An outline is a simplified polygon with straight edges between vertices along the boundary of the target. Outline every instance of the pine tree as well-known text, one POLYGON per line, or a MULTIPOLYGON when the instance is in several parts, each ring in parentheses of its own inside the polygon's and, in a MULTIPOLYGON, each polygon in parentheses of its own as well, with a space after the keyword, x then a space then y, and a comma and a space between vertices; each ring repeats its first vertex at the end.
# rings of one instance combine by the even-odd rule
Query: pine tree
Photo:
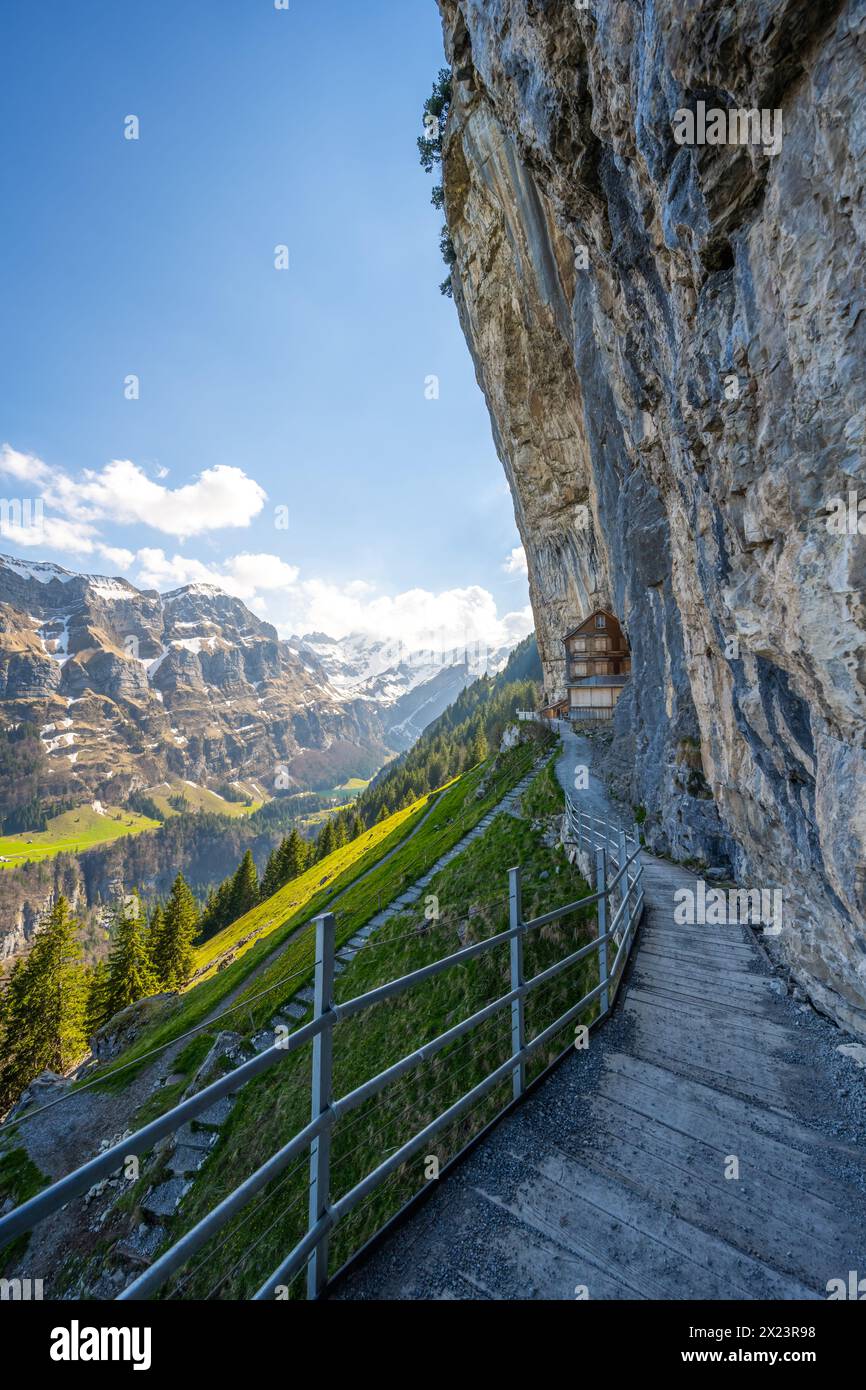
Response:
POLYGON ((44 1069, 64 1073, 86 1053, 85 1015, 86 976, 82 964, 82 951, 76 935, 81 925, 72 917, 66 898, 60 895, 42 928, 37 931, 30 953, 24 961, 17 962, 11 973, 4 1001, 2 1038, 4 1061, 0 1090, 5 1101, 10 1099, 44 1069))
POLYGON ((231 920, 231 900, 233 876, 223 881, 216 892, 212 891, 209 895, 206 907, 202 915, 199 926, 200 938, 207 939, 228 924, 231 920))
POLYGON ((251 851, 247 849, 232 879, 231 885, 230 904, 231 915, 229 921, 235 921, 259 902, 259 888, 257 871, 251 851))
POLYGON ((354 811, 351 818, 349 828, 349 837, 352 841, 364 833, 365 828, 363 820, 357 811, 354 811))
POLYGON ((489 748, 484 732, 483 727, 479 724, 474 736, 471 747, 471 760, 474 765, 485 760, 489 755, 489 748))
POLYGON ((183 988, 189 980, 193 966, 193 943, 199 924, 199 916, 195 899, 182 874, 177 875, 164 911, 164 922, 160 940, 154 943, 152 955, 159 989, 174 990, 183 988))
POLYGON ((108 1003, 109 967, 108 961, 104 959, 98 962, 88 975, 87 982, 87 996, 85 1018, 86 1037, 91 1038, 94 1034, 110 1016, 108 1003))
POLYGON ((330 817, 325 823, 316 841, 316 856, 317 860, 321 860, 331 853, 336 848, 334 828, 330 817))
POLYGON ((283 838, 279 845, 273 850, 269 857, 261 880, 259 892, 260 899, 263 901, 273 895, 283 885, 281 876, 283 859, 286 852, 287 838, 283 838))
POLYGON ((308 841, 304 839, 296 827, 293 828, 288 838, 285 863, 288 882, 301 875, 308 866, 311 860, 311 847, 308 841))
POLYGON ((120 901, 115 910, 111 949, 109 954, 108 977, 104 998, 106 1017, 110 1017, 139 999, 158 992, 159 983, 152 965, 144 928, 144 916, 140 901, 136 895, 120 901))
POLYGON ((157 902, 151 911, 147 936, 147 947, 150 966, 158 985, 161 979, 161 973, 160 960, 166 949, 165 936, 165 916, 161 905, 157 902))

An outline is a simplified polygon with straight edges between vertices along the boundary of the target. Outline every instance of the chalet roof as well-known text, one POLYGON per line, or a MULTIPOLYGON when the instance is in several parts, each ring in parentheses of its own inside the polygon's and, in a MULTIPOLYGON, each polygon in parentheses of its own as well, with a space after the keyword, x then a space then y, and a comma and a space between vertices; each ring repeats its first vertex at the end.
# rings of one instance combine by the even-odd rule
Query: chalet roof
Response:
POLYGON ((620 627, 619 621, 613 613, 609 610, 601 608, 595 610, 591 613, 576 626, 563 635, 562 641, 564 642, 581 632, 599 615, 603 615, 613 620, 620 627))

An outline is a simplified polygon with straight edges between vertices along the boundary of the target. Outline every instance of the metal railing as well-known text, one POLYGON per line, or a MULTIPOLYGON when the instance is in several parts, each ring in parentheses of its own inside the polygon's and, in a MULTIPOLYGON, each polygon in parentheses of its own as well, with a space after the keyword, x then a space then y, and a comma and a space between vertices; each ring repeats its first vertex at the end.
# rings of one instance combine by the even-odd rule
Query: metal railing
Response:
POLYGON ((514 1103, 525 1094, 527 1063, 564 1028, 598 1000, 597 1023, 609 1013, 640 921, 644 901, 639 834, 583 813, 566 797, 567 839, 589 858, 596 891, 527 921, 523 917, 520 867, 509 870, 509 928, 342 1003, 335 1002, 335 917, 327 913, 316 919, 316 963, 313 1018, 275 1044, 24 1203, 0 1220, 0 1248, 123 1167, 129 1156, 147 1154, 157 1142, 308 1043, 312 1044, 311 1118, 308 1124, 156 1260, 118 1296, 119 1300, 139 1300, 153 1294, 244 1206, 300 1155, 309 1150, 309 1206, 307 1231, 256 1293, 255 1300, 271 1299, 307 1266, 307 1298, 319 1298, 328 1282, 328 1244, 332 1230, 388 1177, 510 1076, 514 1103), (501 1011, 511 1010, 511 1054, 506 1060, 372 1170, 336 1202, 330 1196, 330 1140, 337 1121, 501 1011), (510 990, 339 1098, 332 1095, 334 1025, 507 943, 510 949, 510 990), (599 982, 533 1039, 526 1041, 525 1002, 529 994, 597 952, 599 982), (593 904, 597 907, 597 936, 527 980, 524 975, 524 945, 528 934, 593 904))

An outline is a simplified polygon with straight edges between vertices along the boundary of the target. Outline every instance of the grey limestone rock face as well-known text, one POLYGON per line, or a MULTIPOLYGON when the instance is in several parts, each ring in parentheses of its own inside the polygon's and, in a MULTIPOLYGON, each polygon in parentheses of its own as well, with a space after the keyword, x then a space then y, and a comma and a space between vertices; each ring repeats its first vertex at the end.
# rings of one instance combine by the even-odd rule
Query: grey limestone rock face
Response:
POLYGON ((777 946, 813 1001, 856 1032, 866 1033, 866 666, 863 534, 827 526, 834 500, 864 487, 866 226, 865 7, 861 0, 669 0, 576 4, 545 0, 439 0, 455 89, 445 139, 445 207, 455 251, 454 298, 487 403, 528 560, 530 589, 548 691, 564 687, 561 635, 596 606, 610 606, 624 624, 633 652, 633 675, 616 717, 615 772, 627 799, 646 810, 646 842, 661 853, 732 869, 741 884, 783 890, 784 926, 777 946), (702 100, 711 108, 781 111, 782 147, 770 156, 754 144, 682 146, 674 139, 674 115, 702 100))

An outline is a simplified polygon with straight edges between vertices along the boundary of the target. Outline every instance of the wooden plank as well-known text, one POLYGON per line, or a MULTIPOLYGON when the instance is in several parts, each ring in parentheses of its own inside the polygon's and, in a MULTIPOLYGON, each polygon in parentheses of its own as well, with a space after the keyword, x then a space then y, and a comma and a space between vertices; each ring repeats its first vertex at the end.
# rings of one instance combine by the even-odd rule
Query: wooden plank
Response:
POLYGON ((688 1039, 688 1056, 684 1053, 685 1043, 665 1042, 658 1036, 653 1036, 646 1027, 634 1039, 631 1051, 632 1057, 641 1064, 650 1063, 663 1067, 680 1076, 774 1109, 784 1114, 791 1112, 785 1093, 779 1086, 765 1082, 755 1067, 747 1068, 721 1065, 715 1056, 711 1062, 698 1049, 692 1039, 688 1039))
POLYGON ((643 936, 644 943, 663 948, 694 950, 706 955, 708 959, 724 960, 731 953, 741 960, 753 960, 757 962, 759 958, 754 947, 739 940, 708 935, 704 929, 699 927, 689 928, 664 927, 649 925, 643 936))
POLYGON ((833 1139, 807 1127, 794 1117, 754 1105, 701 1083, 676 1074, 647 1060, 642 1060, 622 1051, 606 1053, 603 1079, 606 1085, 616 1075, 635 1085, 655 1089, 665 1105, 674 1106, 679 1101, 702 1107, 724 1124, 733 1127, 754 1128, 757 1132, 805 1153, 831 1152, 849 1161, 853 1161, 866 1176, 866 1155, 855 1146, 833 1139))
POLYGON ((783 1217, 778 1218, 749 1199, 747 1185, 732 1181, 711 1183, 677 1164, 670 1154, 660 1159, 647 1142, 634 1143, 624 1129, 618 1129, 613 1142, 589 1147, 580 1159, 615 1181, 622 1181, 638 1194, 659 1201, 702 1232, 713 1235, 744 1252, 750 1252, 772 1268, 782 1271, 817 1292, 825 1292, 827 1280, 839 1275, 842 1263, 847 1269, 847 1258, 819 1238, 806 1236, 783 1217))
POLYGON ((476 1189, 484 1203, 493 1202, 499 1211, 508 1213, 506 1222, 483 1236, 492 1256, 508 1268, 508 1286, 515 1298, 555 1300, 575 1300, 578 1286, 587 1286, 592 1300, 639 1300, 647 1296, 626 1281, 619 1269, 603 1268, 584 1251, 578 1253, 562 1244, 557 1233, 529 1224, 506 1206, 504 1194, 476 1189))
MULTIPOLYGON (((756 1160, 745 1134, 728 1132, 725 1143, 710 1144, 703 1136, 683 1132, 605 1096, 593 1097, 590 1107, 593 1123, 591 1146, 619 1161, 621 1140, 637 1151, 644 1150, 662 1164, 669 1164, 673 1175, 684 1173, 705 1185, 711 1207, 733 1198, 735 1205, 745 1204, 759 1220, 762 1213, 768 1222, 778 1222, 777 1212, 784 1212, 783 1230, 798 1233, 800 1239, 830 1258, 847 1258, 850 1241, 850 1214, 813 1193, 808 1195, 802 1186, 766 1172, 756 1160), (727 1161, 734 1154, 739 1162, 739 1179, 724 1177, 727 1161)), ((579 1133, 563 1146, 567 1152, 582 1158, 587 1142, 579 1133)), ((820 1175, 812 1174, 815 1188, 820 1184, 820 1175)))
POLYGON ((632 985, 629 994, 630 999, 662 1010, 669 1017, 671 1001, 676 1001, 677 1017, 684 1020, 694 1019, 696 1028, 703 1025, 736 1037, 741 1044, 751 1046, 753 1038, 756 1045, 799 1050, 803 1038, 795 1028, 780 1023, 769 1016, 767 1010, 759 1005, 747 1005, 739 1001, 732 1001, 729 1005, 667 989, 652 989, 638 983, 632 985))
MULTIPOLYGON (((719 986, 718 971, 709 966, 694 965, 684 968, 677 968, 656 956, 642 953, 634 962, 633 974, 676 986, 680 984, 719 986)), ((744 996, 761 997, 779 997, 772 987, 772 977, 740 972, 729 987, 744 996)))
POLYGON ((684 950, 663 951, 648 943, 641 942, 640 951, 640 958, 648 957, 669 963, 675 968, 692 965, 705 969, 709 967, 722 978, 728 977, 734 980, 743 977, 753 977, 755 972, 749 969, 747 962, 739 962, 731 958, 723 962, 719 961, 710 962, 707 956, 695 951, 688 952, 684 950))
POLYGON ((535 1164, 527 1154, 527 1179, 514 1198, 514 1206, 523 1220, 552 1232, 558 1230, 560 1238, 605 1266, 620 1270, 629 1283, 640 1287, 647 1297, 676 1299, 807 1298, 815 1296, 808 1285, 771 1267, 748 1252, 736 1249, 725 1240, 681 1218, 667 1199, 659 1200, 635 1191, 632 1186, 593 1163, 577 1161, 559 1151, 549 1151, 535 1164))
POLYGON ((693 1056, 697 1051, 705 1062, 715 1065, 724 1073, 733 1065, 750 1075, 789 1079, 796 1084, 798 1070, 793 1064, 782 1061, 775 1053, 778 1048, 790 1049, 792 1042, 788 1030, 768 1020, 758 1019, 731 1009, 725 1014, 705 1012, 703 1016, 691 1006, 678 1005, 676 1013, 662 1000, 632 986, 624 1007, 629 1015, 638 1017, 653 1037, 665 1042, 681 1042, 685 1031, 681 1020, 688 1020, 688 1043, 693 1056))

